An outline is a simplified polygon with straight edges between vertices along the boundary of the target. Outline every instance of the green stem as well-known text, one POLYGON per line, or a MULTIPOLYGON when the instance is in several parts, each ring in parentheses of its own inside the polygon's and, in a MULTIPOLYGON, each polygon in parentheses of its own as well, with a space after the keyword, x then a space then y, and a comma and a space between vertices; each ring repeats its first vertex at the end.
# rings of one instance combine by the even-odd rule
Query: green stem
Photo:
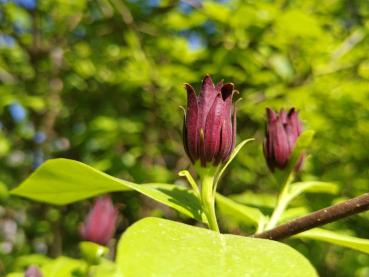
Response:
POLYGON ((294 177, 291 173, 288 178, 286 180, 283 186, 283 188, 278 198, 277 206, 274 210, 272 215, 269 221, 266 225, 266 230, 268 230, 274 228, 277 224, 279 220, 286 208, 289 203, 290 199, 289 195, 290 185, 294 177))
POLYGON ((257 227, 256 233, 258 233, 263 232, 265 228, 264 228, 267 222, 267 218, 263 216, 259 221, 257 227))
POLYGON ((208 221, 208 225, 210 229, 219 233, 219 228, 217 222, 215 211, 215 195, 213 191, 214 181, 214 176, 204 175, 203 177, 202 175, 201 201, 203 206, 204 212, 206 216, 208 221))

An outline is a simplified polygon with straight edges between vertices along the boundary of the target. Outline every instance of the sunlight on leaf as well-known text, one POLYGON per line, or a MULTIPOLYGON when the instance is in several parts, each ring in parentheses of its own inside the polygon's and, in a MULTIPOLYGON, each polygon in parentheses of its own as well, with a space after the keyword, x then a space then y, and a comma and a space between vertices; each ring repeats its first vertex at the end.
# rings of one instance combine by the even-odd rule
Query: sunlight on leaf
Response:
POLYGON ((110 192, 134 190, 141 193, 186 215, 194 218, 200 221, 204 220, 200 203, 193 192, 183 187, 167 184, 137 184, 116 178, 95 169, 87 165, 77 161, 65 159, 53 159, 46 162, 41 166, 32 174, 18 187, 11 191, 11 194, 25 197, 30 199, 57 205, 63 205, 71 203, 91 197, 110 192))
POLYGON ((220 234, 216 232, 168 220, 156 218, 144 218, 127 229, 119 241, 116 261, 124 276, 128 277, 145 276, 167 276, 185 277, 192 276, 212 277, 217 276, 250 276, 265 277, 269 276, 278 277, 310 277, 317 276, 316 272, 307 259, 298 252, 285 244, 269 240, 257 239, 225 234, 220 234))

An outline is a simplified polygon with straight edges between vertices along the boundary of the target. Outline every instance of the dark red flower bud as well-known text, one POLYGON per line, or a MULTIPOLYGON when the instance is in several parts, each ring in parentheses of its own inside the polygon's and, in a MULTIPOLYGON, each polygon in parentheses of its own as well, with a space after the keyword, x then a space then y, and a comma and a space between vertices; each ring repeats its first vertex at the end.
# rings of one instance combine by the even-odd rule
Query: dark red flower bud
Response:
POLYGON ((43 275, 37 266, 32 265, 28 267, 26 271, 24 276, 27 277, 42 277, 43 275))
POLYGON ((84 240, 91 241, 99 244, 106 245, 109 241, 114 235, 116 228, 117 221, 118 217, 118 212, 116 208, 113 204, 111 198, 108 196, 97 198, 85 221, 82 225, 80 229, 80 234, 84 240))
MULTIPOLYGON (((287 112, 282 109, 278 114, 267 107, 267 119, 266 134, 263 145, 264 155, 268 165, 272 172, 275 168, 284 169, 287 165, 290 156, 294 149, 297 140, 302 131, 302 124, 298 118, 298 114, 294 108, 292 108, 287 112)), ((295 168, 297 172, 300 168, 303 161, 303 156, 302 154, 295 168)))
POLYGON ((206 75, 202 83, 201 93, 198 97, 190 84, 184 84, 187 91, 187 110, 184 121, 183 133, 184 147, 186 152, 193 164, 200 159, 201 166, 205 167, 207 163, 211 163, 216 166, 220 163, 227 161, 234 147, 236 138, 236 111, 232 99, 234 92, 234 85, 231 83, 223 84, 222 80, 216 86, 209 75, 206 75))

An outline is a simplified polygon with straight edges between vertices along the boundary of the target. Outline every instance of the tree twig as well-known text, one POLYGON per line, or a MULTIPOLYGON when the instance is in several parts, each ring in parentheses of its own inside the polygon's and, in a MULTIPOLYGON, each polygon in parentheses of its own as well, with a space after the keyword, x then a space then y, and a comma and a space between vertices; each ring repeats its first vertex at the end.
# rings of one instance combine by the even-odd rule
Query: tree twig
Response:
POLYGON ((369 210, 369 193, 366 193, 360 196, 359 196, 338 204, 330 206, 307 215, 293 220, 287 223, 281 225, 269 230, 253 235, 253 237, 257 238, 261 238, 275 240, 281 240, 310 229, 335 221, 364 211, 369 210))

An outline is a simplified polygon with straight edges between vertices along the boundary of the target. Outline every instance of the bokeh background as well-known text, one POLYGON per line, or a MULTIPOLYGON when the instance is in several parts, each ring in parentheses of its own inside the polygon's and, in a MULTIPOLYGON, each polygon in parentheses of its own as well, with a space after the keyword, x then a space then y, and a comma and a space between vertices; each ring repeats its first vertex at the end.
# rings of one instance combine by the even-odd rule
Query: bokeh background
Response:
MULTIPOLYGON (((273 182, 263 159, 261 144, 263 136, 266 107, 297 107, 305 127, 316 131, 316 136, 300 179, 330 181, 339 184, 338 195, 316 194, 298 198, 296 215, 324 207, 341 199, 353 197, 369 190, 369 2, 364 0, 248 0, 201 1, 197 0, 73 0, 0 0, 0 275, 22 266, 29 254, 66 255, 75 256, 79 239, 78 228, 89 208, 91 200, 64 207, 55 207, 9 196, 7 191, 15 187, 46 159, 64 157, 79 160, 115 176, 137 182, 182 182, 176 172, 190 166, 182 147, 182 113, 179 107, 187 102, 183 82, 189 82, 199 89, 201 80, 205 73, 210 73, 215 81, 234 82, 242 100, 238 104, 238 141, 254 136, 257 140, 244 149, 232 164, 219 189, 222 194, 231 196, 243 203, 262 208, 265 213, 271 213, 279 188, 273 182)), ((322 276, 369 276, 369 256, 340 247, 312 241, 288 240, 290 244, 309 258, 322 276)), ((116 193, 113 197, 120 206, 121 215, 117 236, 128 226, 141 217, 153 215, 193 222, 134 193, 116 193)), ((369 239, 369 214, 362 213, 326 227, 369 239)), ((228 224, 226 218, 221 218, 223 231, 245 234, 251 232, 247 226, 228 224)))

